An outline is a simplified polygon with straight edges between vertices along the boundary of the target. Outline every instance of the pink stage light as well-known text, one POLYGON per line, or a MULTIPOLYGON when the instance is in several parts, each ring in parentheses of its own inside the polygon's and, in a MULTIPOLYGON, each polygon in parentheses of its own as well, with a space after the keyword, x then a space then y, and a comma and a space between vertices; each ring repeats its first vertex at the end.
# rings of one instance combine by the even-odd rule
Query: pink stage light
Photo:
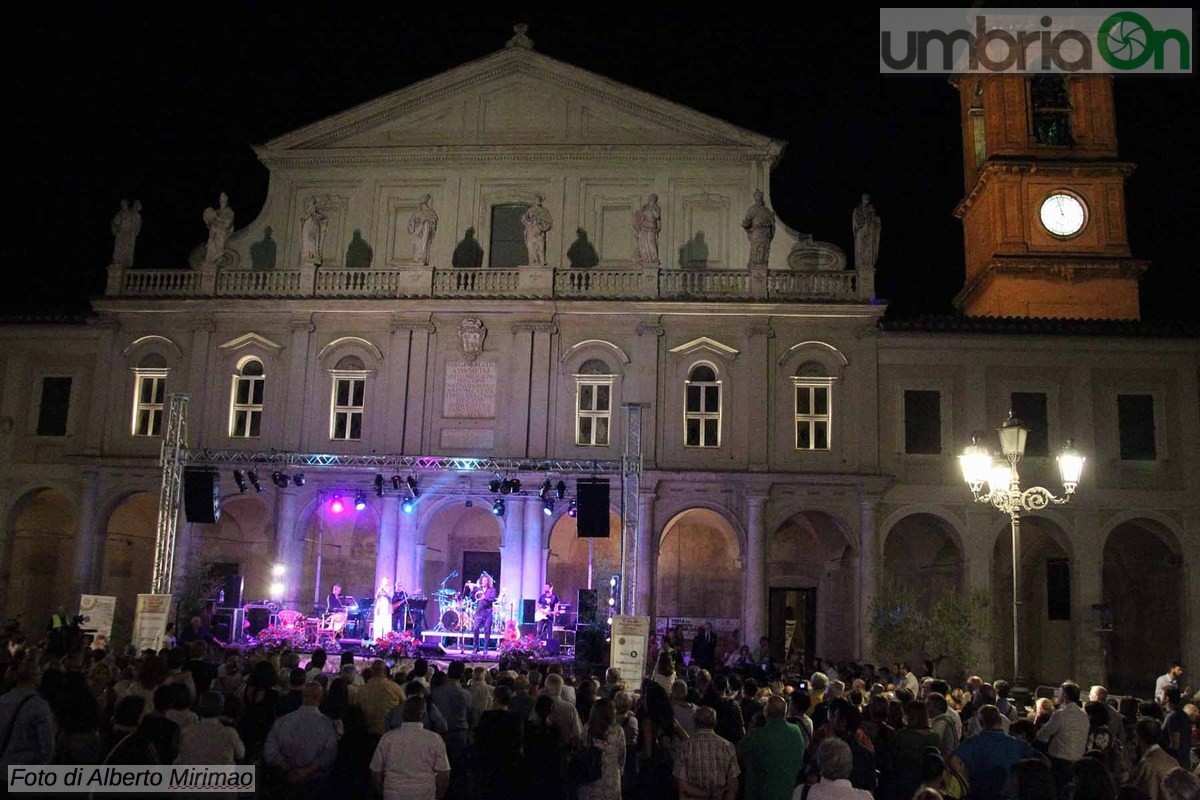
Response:
POLYGON ((340 496, 335 496, 330 503, 329 509, 332 514, 341 514, 346 509, 340 496))

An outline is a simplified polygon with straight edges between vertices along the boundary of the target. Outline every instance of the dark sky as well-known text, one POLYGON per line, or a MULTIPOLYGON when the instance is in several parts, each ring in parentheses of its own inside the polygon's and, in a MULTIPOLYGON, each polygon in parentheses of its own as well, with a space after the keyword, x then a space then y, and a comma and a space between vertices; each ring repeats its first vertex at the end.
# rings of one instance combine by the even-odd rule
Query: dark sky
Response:
MULTIPOLYGON (((10 202, 27 212, 10 212, 9 241, 18 243, 2 307, 9 312, 86 308, 86 298, 101 293, 112 246, 109 222, 123 196, 142 199, 144 223, 137 247, 137 267, 183 267, 189 251, 206 238, 200 212, 224 190, 243 224, 254 219, 265 197, 267 177, 250 146, 499 49, 516 21, 527 21, 538 51, 789 143, 772 180, 773 206, 788 225, 850 250, 849 214, 863 191, 870 192, 884 223, 877 290, 897 316, 946 312, 963 279, 962 232, 951 211, 963 193, 957 96, 944 78, 881 77, 877 71, 878 18, 873 10, 816 18, 730 6, 719 15, 646 10, 611 16, 482 12, 439 3, 382 12, 355 4, 299 4, 245 7, 162 3, 153 10, 122 4, 71 7, 10 32, 9 57, 16 144, 10 151, 10 202)), ((1197 81, 1188 77, 1116 79, 1121 157, 1139 164, 1126 188, 1133 253, 1154 263, 1142 282, 1143 316, 1154 319, 1186 319, 1200 288, 1197 237, 1197 81)))

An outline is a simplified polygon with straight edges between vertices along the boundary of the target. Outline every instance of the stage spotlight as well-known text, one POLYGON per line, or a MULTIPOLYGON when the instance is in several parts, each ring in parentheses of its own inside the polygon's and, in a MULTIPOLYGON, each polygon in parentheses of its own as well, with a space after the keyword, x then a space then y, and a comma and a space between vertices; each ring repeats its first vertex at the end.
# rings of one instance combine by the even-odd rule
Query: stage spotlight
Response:
POLYGON ((519 493, 521 490, 521 481, 516 478, 512 478, 510 482, 511 492, 514 493, 519 493))
POLYGON ((306 481, 305 477, 303 472, 298 472, 292 479, 295 486, 300 487, 304 486, 306 481))
POLYGON ((258 493, 263 492, 265 488, 264 484, 259 479, 256 470, 251 470, 246 474, 250 482, 255 488, 258 493))
POLYGON ((407 485, 414 499, 418 498, 420 495, 417 482, 414 476, 410 475, 406 480, 407 485))
POLYGON ((285 571, 285 565, 282 563, 275 563, 272 567, 272 577, 278 578, 284 575, 285 571))
POLYGON ((506 477, 499 483, 499 493, 502 495, 508 495, 513 489, 512 481, 506 477))
POLYGON ((361 492, 357 492, 355 496, 355 511, 361 511, 367 507, 367 502, 365 494, 361 492))
POLYGON ((543 511, 544 515, 549 516, 553 516, 554 510, 555 500, 547 498, 543 502, 543 511))
POLYGON ((561 480, 556 483, 555 487, 555 491, 557 499, 560 500, 564 499, 565 497, 567 487, 564 481, 561 480))
POLYGON ((573 498, 569 504, 567 513, 570 518, 576 518, 578 514, 577 503, 573 498))
POLYGON ((280 471, 274 471, 271 476, 273 484, 280 488, 287 488, 289 481, 289 476, 280 471))
POLYGON ((473 506, 473 500, 469 498, 465 500, 465 507, 468 508, 472 508, 473 506))
POLYGON ((492 503, 492 513, 496 516, 503 517, 505 512, 505 500, 498 498, 492 503))
POLYGON ((394 490, 400 490, 402 485, 402 478, 398 474, 391 477, 391 482, 394 490))
POLYGON ((490 492, 495 493, 499 492, 502 482, 498 475, 489 481, 488 486, 490 492))
POLYGON ((336 495, 331 499, 329 510, 334 514, 341 514, 345 509, 344 503, 340 495, 336 495))
POLYGON ((248 487, 244 471, 240 470, 233 470, 233 478, 241 493, 245 493, 247 491, 248 487))
POLYGON ((544 501, 549 499, 552 488, 551 481, 547 478, 543 483, 539 495, 540 499, 544 501))
POLYGON ((377 497, 382 497, 384 489, 384 478, 382 474, 377 474, 374 479, 374 484, 377 497))
POLYGON ((406 498, 402 503, 402 511, 405 513, 412 513, 415 508, 415 501, 411 498, 406 498))

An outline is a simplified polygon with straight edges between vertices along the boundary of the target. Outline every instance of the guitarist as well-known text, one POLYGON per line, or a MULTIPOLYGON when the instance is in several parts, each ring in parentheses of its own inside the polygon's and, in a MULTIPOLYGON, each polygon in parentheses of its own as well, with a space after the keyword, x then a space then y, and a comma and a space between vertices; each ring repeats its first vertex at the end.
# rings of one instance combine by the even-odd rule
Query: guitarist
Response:
POLYGON ((406 609, 404 607, 408 600, 408 596, 402 589, 398 579, 391 599, 392 615, 393 620, 392 629, 395 631, 402 631, 406 629, 406 609))
POLYGON ((538 597, 535 619, 537 626, 537 639, 544 641, 550 639, 553 627, 554 611, 559 599, 553 590, 553 584, 548 582, 544 586, 544 592, 538 597))

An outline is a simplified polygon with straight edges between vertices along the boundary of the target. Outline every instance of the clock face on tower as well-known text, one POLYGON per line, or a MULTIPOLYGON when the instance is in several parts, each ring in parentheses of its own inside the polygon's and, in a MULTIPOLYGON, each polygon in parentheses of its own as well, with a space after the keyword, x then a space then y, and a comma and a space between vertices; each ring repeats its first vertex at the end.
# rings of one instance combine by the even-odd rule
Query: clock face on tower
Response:
POLYGON ((1086 208, 1080 199, 1074 195, 1059 191, 1049 195, 1042 203, 1039 210, 1040 221, 1047 231, 1057 237, 1066 238, 1078 234, 1083 228, 1087 220, 1086 208))

